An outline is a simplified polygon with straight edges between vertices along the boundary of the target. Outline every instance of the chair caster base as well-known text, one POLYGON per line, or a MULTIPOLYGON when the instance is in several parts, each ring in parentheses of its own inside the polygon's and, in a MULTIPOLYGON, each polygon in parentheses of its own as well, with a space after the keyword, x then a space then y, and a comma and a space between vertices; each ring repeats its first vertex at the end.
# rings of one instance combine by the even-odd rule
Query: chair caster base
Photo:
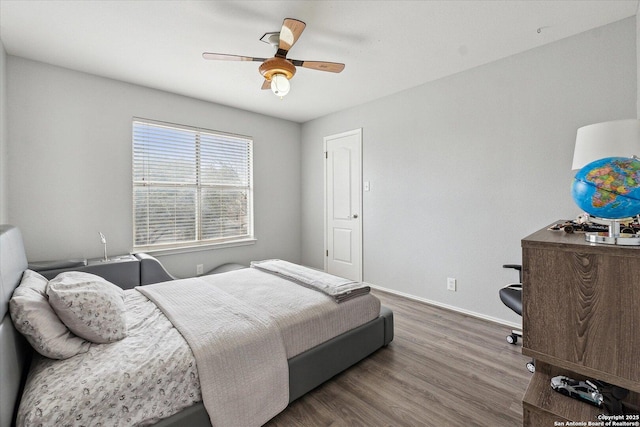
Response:
POLYGON ((513 344, 514 345, 517 343, 518 339, 518 337, 522 337, 522 335, 521 331, 517 330, 512 330, 510 335, 508 335, 506 336, 506 340, 509 344, 513 344))
POLYGON ((531 361, 526 363, 526 367, 529 372, 534 373, 535 373, 535 364, 533 360, 531 361))

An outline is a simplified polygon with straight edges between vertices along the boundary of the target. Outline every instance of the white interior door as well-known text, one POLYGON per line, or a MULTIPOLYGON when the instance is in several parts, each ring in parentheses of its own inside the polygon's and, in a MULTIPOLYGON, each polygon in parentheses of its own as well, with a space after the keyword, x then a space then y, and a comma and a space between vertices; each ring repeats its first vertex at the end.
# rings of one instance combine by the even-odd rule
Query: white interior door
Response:
POLYGON ((357 281, 362 281, 362 150, 362 129, 351 131, 324 138, 325 152, 325 272, 357 281))

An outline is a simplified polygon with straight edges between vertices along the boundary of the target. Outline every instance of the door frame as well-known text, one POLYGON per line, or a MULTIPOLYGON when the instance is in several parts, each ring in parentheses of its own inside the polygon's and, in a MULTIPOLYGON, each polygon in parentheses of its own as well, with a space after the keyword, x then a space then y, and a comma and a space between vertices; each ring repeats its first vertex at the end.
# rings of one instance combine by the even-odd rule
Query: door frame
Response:
POLYGON ((347 136, 356 135, 359 137, 360 176, 358 178, 358 187, 357 191, 359 198, 358 206, 360 219, 359 224, 359 232, 360 240, 357 244, 360 246, 359 255, 359 281, 363 281, 364 275, 364 258, 363 253, 364 249, 363 240, 363 191, 362 187, 363 177, 363 161, 362 157, 363 147, 363 128, 356 129, 323 137, 323 147, 324 165, 323 169, 324 175, 323 179, 324 195, 323 199, 324 229, 323 237, 324 243, 323 257, 324 261, 324 272, 328 271, 328 234, 329 229, 328 225, 327 198, 327 168, 328 164, 327 159, 327 142, 330 140, 340 138, 347 136))

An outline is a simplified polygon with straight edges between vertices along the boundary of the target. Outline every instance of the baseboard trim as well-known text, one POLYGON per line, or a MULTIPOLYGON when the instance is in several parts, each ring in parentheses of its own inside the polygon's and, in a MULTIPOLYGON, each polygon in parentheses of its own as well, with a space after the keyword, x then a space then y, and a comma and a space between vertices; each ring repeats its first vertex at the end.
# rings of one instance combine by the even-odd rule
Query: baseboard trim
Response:
POLYGON ((386 288, 379 286, 370 284, 371 288, 375 289, 407 298, 416 301, 435 306, 484 320, 506 326, 510 328, 521 329, 522 327, 521 323, 511 322, 501 319, 468 310, 431 300, 395 290, 386 288))

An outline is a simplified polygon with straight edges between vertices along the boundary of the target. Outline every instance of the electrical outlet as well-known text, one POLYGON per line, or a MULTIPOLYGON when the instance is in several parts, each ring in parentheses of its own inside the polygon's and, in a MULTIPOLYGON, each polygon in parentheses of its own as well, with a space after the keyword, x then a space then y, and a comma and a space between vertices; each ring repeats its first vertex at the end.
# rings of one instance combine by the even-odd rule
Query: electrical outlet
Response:
POLYGON ((457 282, 455 278, 447 278, 447 290, 455 292, 456 290, 456 288, 457 282))
POLYGON ((196 267, 196 274, 198 275, 202 275, 203 273, 203 264, 198 264, 196 267))

